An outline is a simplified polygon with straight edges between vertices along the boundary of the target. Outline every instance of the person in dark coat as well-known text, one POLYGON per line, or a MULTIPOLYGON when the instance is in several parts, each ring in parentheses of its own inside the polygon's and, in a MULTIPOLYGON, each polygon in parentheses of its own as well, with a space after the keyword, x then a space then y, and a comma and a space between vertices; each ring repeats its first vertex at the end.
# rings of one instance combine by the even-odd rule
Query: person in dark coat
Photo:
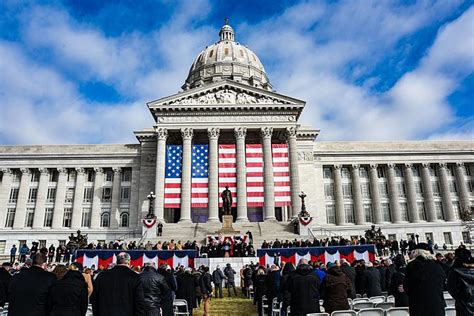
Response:
POLYGON ((0 269, 0 307, 4 307, 5 303, 8 302, 8 290, 9 286, 12 276, 10 273, 11 267, 12 269, 11 263, 7 262, 5 262, 0 269))
POLYGON ((455 307, 457 316, 466 316, 474 315, 474 261, 470 251, 464 248, 458 248, 455 253, 456 258, 449 272, 447 284, 448 290, 452 297, 456 300, 455 307))
POLYGON ((260 266, 254 275, 253 283, 254 285, 254 301, 253 303, 257 305, 258 313, 259 316, 263 316, 262 311, 262 297, 267 294, 266 293, 266 277, 265 268, 261 266, 260 266))
POLYGON ((146 316, 161 316, 160 311, 162 304, 163 297, 169 295, 170 290, 167 283, 165 279, 162 275, 158 273, 152 264, 145 264, 144 268, 140 275, 144 293, 145 313, 146 316))
POLYGON ((362 295, 367 293, 367 269, 364 260, 360 260, 356 265, 355 267, 356 275, 355 284, 356 282, 356 293, 362 295))
POLYGON ((195 278, 191 273, 191 269, 189 267, 185 272, 178 275, 176 279, 177 280, 177 284, 176 299, 185 299, 187 303, 190 316, 192 316, 193 309, 197 307, 196 294, 195 288, 199 284, 195 278))
POLYGON ((197 305, 198 309, 200 307, 202 298, 202 292, 200 284, 202 274, 200 270, 193 270, 192 274, 196 281, 196 285, 195 289, 197 305))
POLYGON ((410 256, 415 259, 408 263, 406 270, 406 291, 409 298, 409 308, 410 316, 445 316, 445 302, 443 294, 444 281, 446 277, 442 268, 434 259, 429 251, 428 245, 424 243, 420 243, 410 256))
POLYGON ((235 285, 235 276, 236 272, 231 266, 228 262, 224 270, 224 274, 226 278, 226 285, 227 291, 229 298, 231 295, 231 288, 233 288, 234 295, 237 296, 238 296, 238 294, 235 285))
POLYGON ((339 310, 346 310, 350 309, 348 299, 352 293, 352 284, 349 278, 342 272, 340 268, 333 263, 328 263, 327 268, 327 274, 321 286, 321 297, 324 301, 324 305, 325 312, 330 314, 334 311, 339 310))
POLYGON ((49 316, 82 316, 86 315, 88 304, 88 289, 87 284, 82 274, 82 264, 75 263, 79 270, 70 270, 64 275, 62 279, 55 281, 51 287, 48 298, 48 306, 49 316))
POLYGON ((38 253, 33 256, 32 265, 29 269, 25 269, 13 276, 10 282, 8 293, 9 302, 8 315, 11 316, 44 316, 48 315, 47 307, 49 290, 56 278, 53 274, 44 270, 43 267, 47 260, 46 255, 38 253))
POLYGON ((159 269, 158 268, 158 273, 163 276, 170 290, 167 294, 162 297, 162 307, 163 315, 167 316, 168 315, 173 315, 173 294, 176 290, 177 288, 176 281, 174 277, 170 271, 168 271, 167 264, 165 263, 161 263, 159 269))
POLYGON ((268 305, 268 309, 267 313, 270 315, 271 313, 272 305, 271 303, 275 297, 278 297, 279 289, 280 291, 281 277, 280 271, 277 265, 272 265, 269 272, 268 273, 266 279, 266 289, 267 293, 266 295, 269 303, 268 305))
POLYGON ((203 296, 203 306, 204 316, 208 316, 209 315, 210 305, 210 299, 212 295, 212 285, 211 280, 212 278, 209 272, 209 267, 204 266, 202 269, 202 276, 200 280, 201 291, 203 296))
POLYGON ((215 270, 213 271, 212 276, 213 282, 215 286, 215 297, 223 298, 222 289, 222 283, 225 279, 226 278, 221 270, 219 265, 217 265, 215 270))
POLYGON ((124 252, 117 254, 117 265, 111 269, 103 272, 99 274, 95 282, 92 296, 93 316, 107 316, 111 315, 118 316, 141 316, 145 315, 145 308, 143 287, 141 282, 140 275, 130 269, 130 255, 124 252))
POLYGON ((387 291, 386 284, 386 276, 387 268, 384 263, 384 261, 381 262, 375 261, 374 264, 375 269, 378 270, 378 271, 380 275, 380 287, 382 292, 387 291))
POLYGON ((281 297, 282 303, 282 316, 286 315, 287 308, 289 305, 290 300, 291 296, 288 290, 288 281, 292 276, 292 275, 295 271, 295 267, 293 263, 289 262, 288 261, 283 268, 281 281, 280 288, 280 292, 279 296, 281 297))
POLYGON ((394 296, 395 300, 395 307, 408 307, 408 297, 404 289, 406 286, 405 282, 406 274, 406 266, 404 257, 402 254, 398 254, 394 260, 394 264, 396 268, 395 272, 393 273, 391 278, 390 285, 388 293, 394 296))
POLYGON ((381 281, 380 272, 375 268, 374 268, 372 263, 368 261, 367 266, 366 275, 367 293, 367 297, 379 296, 382 295, 381 285, 381 281))
POLYGON ((356 272, 354 267, 352 267, 346 259, 341 259, 341 264, 340 269, 349 279, 351 283, 351 293, 349 297, 349 298, 354 299, 356 296, 356 286, 355 282, 356 276, 356 272))
POLYGON ((306 259, 301 259, 295 272, 288 281, 288 290, 291 296, 290 298, 291 314, 293 316, 305 315, 309 313, 319 313, 320 311, 319 299, 320 279, 314 272, 312 267, 308 264, 306 259))

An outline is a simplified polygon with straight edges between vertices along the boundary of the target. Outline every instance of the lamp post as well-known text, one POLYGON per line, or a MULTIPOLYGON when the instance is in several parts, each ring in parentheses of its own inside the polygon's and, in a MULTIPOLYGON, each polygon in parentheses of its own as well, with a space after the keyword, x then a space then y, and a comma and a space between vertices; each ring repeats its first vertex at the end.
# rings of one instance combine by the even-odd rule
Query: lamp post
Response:
POLYGON ((154 218, 154 212, 153 201, 154 201, 156 197, 152 190, 147 197, 148 201, 149 199, 149 204, 148 215, 147 213, 146 218, 154 218))

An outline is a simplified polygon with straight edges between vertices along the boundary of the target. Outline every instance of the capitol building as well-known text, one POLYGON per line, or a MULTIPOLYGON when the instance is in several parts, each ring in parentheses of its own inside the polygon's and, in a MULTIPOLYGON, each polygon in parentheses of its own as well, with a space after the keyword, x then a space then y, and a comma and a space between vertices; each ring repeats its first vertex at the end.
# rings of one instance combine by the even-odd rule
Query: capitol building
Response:
POLYGON ((311 236, 359 236, 374 223, 390 239, 406 239, 413 235, 419 235, 420 241, 430 239, 440 246, 470 242, 470 237, 460 220, 460 211, 474 204, 474 141, 319 141, 317 136, 325 131, 299 123, 306 101, 275 92, 260 60, 250 49, 236 41, 233 28, 227 24, 220 29, 218 42, 206 47, 193 62, 181 92, 146 103, 156 125, 134 132, 137 142, 132 144, 0 146, 0 253, 8 253, 13 244, 36 241, 43 245, 67 243, 69 235, 79 230, 88 235, 89 241, 141 238, 144 218, 151 207, 158 220, 164 224, 164 239, 202 240, 208 235, 215 234, 221 224, 222 208, 220 195, 226 186, 231 190, 233 198, 232 212, 236 229, 243 233, 253 231, 254 239, 297 238, 289 221, 301 211, 300 192, 306 193, 306 208, 313 218, 311 236))

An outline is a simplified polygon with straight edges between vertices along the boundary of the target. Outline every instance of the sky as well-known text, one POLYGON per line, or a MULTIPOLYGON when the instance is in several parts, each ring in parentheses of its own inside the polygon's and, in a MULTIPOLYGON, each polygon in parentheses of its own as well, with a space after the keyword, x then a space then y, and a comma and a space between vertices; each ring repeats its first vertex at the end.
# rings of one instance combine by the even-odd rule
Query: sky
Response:
POLYGON ((294 1, 261 0, 257 1, 194 0, 182 1, 98 1, 94 0, 56 1, 22 1, 2 0, 0 4, 0 145, 30 144, 137 143, 132 131, 154 126, 154 122, 146 106, 146 102, 177 93, 184 82, 192 62, 202 49, 218 40, 218 32, 227 16, 235 31, 236 40, 252 49, 259 57, 276 92, 307 101, 300 122, 321 130, 318 140, 330 141, 361 140, 474 140, 474 1, 294 1))

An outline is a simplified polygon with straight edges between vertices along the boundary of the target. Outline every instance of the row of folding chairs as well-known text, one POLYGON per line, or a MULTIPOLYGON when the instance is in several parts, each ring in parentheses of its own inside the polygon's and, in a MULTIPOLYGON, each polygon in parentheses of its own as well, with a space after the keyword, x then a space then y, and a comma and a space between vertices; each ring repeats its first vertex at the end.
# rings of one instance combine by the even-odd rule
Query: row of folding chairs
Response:
MULTIPOLYGON (((409 316, 409 307, 397 307, 395 308, 390 308, 386 310, 379 308, 372 308, 364 309, 357 311, 349 310, 341 311, 337 311, 333 312, 330 316, 409 316)), ((454 306, 449 306, 445 308, 445 316, 456 316, 456 311, 454 306)), ((305 316, 329 316, 329 313, 313 313, 312 314, 308 314, 305 316)))
MULTIPOLYGON (((185 315, 189 316, 190 315, 189 313, 187 301, 184 299, 175 299, 173 302, 173 315, 176 316, 181 315, 185 315)), ((161 315, 161 310, 160 313, 161 315)))

